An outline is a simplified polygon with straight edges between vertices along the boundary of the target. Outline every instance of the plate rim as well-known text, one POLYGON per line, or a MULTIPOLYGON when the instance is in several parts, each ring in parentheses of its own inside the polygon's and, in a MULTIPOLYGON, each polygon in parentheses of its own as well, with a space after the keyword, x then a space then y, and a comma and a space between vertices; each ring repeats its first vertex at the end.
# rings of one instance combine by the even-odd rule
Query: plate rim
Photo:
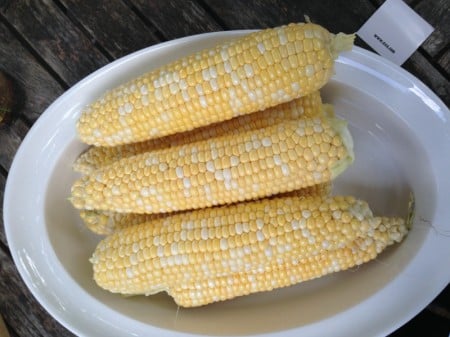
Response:
MULTIPOLYGON (((84 334, 83 330, 76 327, 66 320, 55 307, 54 303, 50 303, 46 297, 34 287, 27 275, 29 273, 20 262, 21 257, 19 255, 16 244, 9 219, 13 216, 9 213, 11 209, 9 205, 13 202, 11 196, 13 192, 12 182, 16 179, 17 172, 24 153, 35 135, 50 116, 52 111, 72 93, 77 91, 81 87, 87 85, 106 72, 110 71, 124 63, 131 62, 136 58, 150 54, 158 49, 167 48, 182 43, 198 40, 223 36, 232 37, 249 33, 254 30, 233 30, 231 31, 213 32, 194 35, 164 42, 142 49, 120 58, 98 69, 78 82, 62 94, 52 103, 48 107, 36 121, 25 136, 18 149, 12 162, 6 182, 3 205, 3 214, 6 238, 13 258, 14 263, 27 287, 45 310, 69 330, 78 334, 84 334)), ((362 58, 368 59, 378 63, 390 70, 400 74, 409 80, 414 82, 427 96, 431 98, 448 113, 448 109, 439 97, 420 80, 413 75, 389 61, 374 53, 359 47, 355 46, 352 51, 348 53, 344 53, 339 57, 338 62, 347 59, 351 59, 352 53, 357 54, 362 58)), ((414 312, 409 314, 395 327, 389 327, 394 329, 400 326, 417 314, 416 310, 410 310, 414 312)), ((158 333, 172 333, 171 331, 152 326, 152 329, 159 330, 158 333)), ((388 328, 379 332, 388 332, 394 331, 388 328)), ((181 335, 187 336, 192 334, 177 332, 181 335)), ((450 280, 450 271, 448 274, 447 285, 450 280)), ((106 305, 96 300, 102 306, 107 307, 106 305)), ((436 296, 440 291, 435 291, 436 296)), ((270 333, 274 336, 278 333, 270 333)))

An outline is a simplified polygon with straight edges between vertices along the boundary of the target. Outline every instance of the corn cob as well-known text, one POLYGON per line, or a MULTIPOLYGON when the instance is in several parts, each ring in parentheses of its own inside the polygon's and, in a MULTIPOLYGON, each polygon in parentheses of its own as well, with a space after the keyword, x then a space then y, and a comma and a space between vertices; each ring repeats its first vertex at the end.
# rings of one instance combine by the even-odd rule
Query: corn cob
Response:
POLYGON ((77 129, 81 140, 86 143, 99 146, 110 146, 143 141, 190 130, 195 128, 268 108, 308 94, 321 88, 329 79, 333 72, 334 60, 340 51, 351 49, 354 36, 342 34, 333 35, 321 26, 310 23, 299 23, 255 32, 180 59, 143 75, 106 93, 82 112, 77 124, 77 129))
POLYGON ((184 307, 198 306, 261 291, 266 291, 308 280, 364 263, 374 258, 388 245, 401 241, 407 231, 404 219, 374 217, 366 202, 350 197, 341 196, 326 198, 318 196, 266 199, 176 214, 135 226, 125 228, 112 234, 99 243, 91 259, 95 280, 99 286, 114 293, 147 295, 165 291, 172 296, 177 304, 184 307))
MULTIPOLYGON (((100 235, 108 235, 123 228, 150 221, 167 215, 164 213, 141 214, 131 213, 120 213, 109 211, 85 210, 80 210, 80 216, 83 221, 85 226, 93 232, 100 235)), ((302 197, 315 195, 325 197, 329 196, 331 189, 331 183, 324 183, 285 193, 277 195, 274 197, 287 196, 293 196, 302 197)))
POLYGON ((259 198, 302 188, 329 181, 342 172, 353 160, 351 137, 344 122, 335 118, 323 117, 297 120, 287 120, 268 127, 215 138, 125 158, 78 180, 73 184, 71 200, 74 206, 79 209, 140 213, 167 212, 199 208, 259 198))
POLYGON ((243 131, 269 126, 284 119, 297 119, 302 116, 309 117, 318 116, 328 110, 322 103, 319 91, 316 91, 311 94, 277 106, 222 122, 198 128, 189 132, 179 133, 161 138, 151 139, 141 142, 115 146, 93 146, 83 153, 77 159, 72 168, 79 173, 88 174, 97 169, 106 166, 117 160, 139 154, 173 146, 180 145, 223 135, 228 134, 237 134, 243 131))

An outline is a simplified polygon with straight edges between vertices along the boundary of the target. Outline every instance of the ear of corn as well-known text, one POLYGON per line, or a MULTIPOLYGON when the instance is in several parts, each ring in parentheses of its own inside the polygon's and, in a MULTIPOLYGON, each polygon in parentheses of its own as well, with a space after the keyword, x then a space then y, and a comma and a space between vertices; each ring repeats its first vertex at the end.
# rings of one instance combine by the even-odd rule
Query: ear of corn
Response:
POLYGON ((308 94, 319 89, 326 83, 333 73, 334 60, 339 52, 351 48, 354 36, 342 34, 334 35, 321 26, 310 23, 300 23, 259 31, 183 58, 145 74, 107 93, 89 106, 82 112, 77 124, 77 129, 81 140, 86 143, 99 146, 110 146, 143 141, 189 130, 268 108, 308 94))
MULTIPOLYGON (((80 216, 85 226, 93 232, 102 235, 108 235, 123 228, 147 222, 166 216, 164 213, 140 214, 132 213, 120 213, 109 211, 87 210, 80 210, 80 216)), ((298 197, 315 196, 328 197, 331 190, 331 183, 324 183, 285 193, 276 195, 273 197, 279 197, 294 196, 298 197)))
POLYGON ((244 131, 266 127, 286 119, 297 119, 301 117, 312 117, 330 113, 331 106, 322 104, 319 90, 308 95, 264 110, 241 116, 222 122, 195 129, 189 132, 179 133, 161 138, 151 139, 141 142, 115 146, 111 147, 105 146, 94 146, 90 148, 79 157, 74 163, 73 168, 76 171, 84 174, 88 174, 99 168, 104 167, 117 160, 139 154, 169 147, 176 146, 225 135, 238 134, 244 131))
POLYGON ((76 208, 139 213, 167 212, 198 208, 260 198, 330 181, 343 171, 353 160, 352 141, 344 122, 334 118, 319 117, 296 120, 286 120, 268 127, 215 138, 143 154, 123 159, 76 181, 72 187, 71 201, 76 208))
POLYGON ((364 263, 374 258, 390 244, 401 241, 407 232, 403 219, 374 217, 367 204, 352 197, 341 197, 323 198, 319 196, 304 197, 290 197, 267 199, 170 215, 150 222, 125 228, 112 234, 100 242, 92 257, 95 281, 103 288, 112 292, 126 294, 152 294, 163 291, 172 296, 178 305, 186 307, 199 306, 248 294, 286 286, 318 277, 364 263))

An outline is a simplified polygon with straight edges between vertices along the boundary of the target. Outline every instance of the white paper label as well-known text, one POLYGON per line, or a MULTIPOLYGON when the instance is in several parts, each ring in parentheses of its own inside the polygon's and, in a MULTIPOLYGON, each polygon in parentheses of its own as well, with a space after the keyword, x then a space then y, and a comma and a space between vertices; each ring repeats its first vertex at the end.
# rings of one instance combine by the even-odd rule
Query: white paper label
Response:
POLYGON ((430 25, 405 3, 400 0, 386 0, 358 31, 357 35, 377 52, 384 57, 399 65, 403 64, 433 31, 435 29, 430 25))

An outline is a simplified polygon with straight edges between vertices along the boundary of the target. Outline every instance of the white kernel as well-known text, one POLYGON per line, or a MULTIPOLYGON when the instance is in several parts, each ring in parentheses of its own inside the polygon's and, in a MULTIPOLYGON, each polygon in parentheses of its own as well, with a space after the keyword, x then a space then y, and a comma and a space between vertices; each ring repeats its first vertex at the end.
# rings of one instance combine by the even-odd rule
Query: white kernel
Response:
POLYGON ((263 241, 265 237, 262 231, 257 231, 256 234, 257 239, 259 242, 263 241))
POLYGON ((190 97, 187 90, 182 90, 182 97, 185 102, 189 102, 190 101, 190 97))
POLYGON ((261 42, 260 41, 257 45, 257 47, 260 53, 263 54, 265 51, 266 50, 264 44, 261 42))
POLYGON ((305 68, 305 73, 307 77, 309 77, 313 76, 313 75, 315 71, 314 70, 314 66, 312 65, 307 65, 305 68))
POLYGON ((186 90, 188 87, 188 85, 186 81, 187 80, 181 79, 178 84, 180 89, 182 90, 186 90))
POLYGON ((268 137, 266 137, 262 139, 261 142, 264 147, 270 147, 272 144, 272 142, 270 138, 268 137))
POLYGON ((220 241, 220 249, 222 250, 226 250, 228 247, 228 243, 227 239, 223 238, 220 241))
POLYGON ((203 88, 201 84, 197 84, 195 87, 196 91, 198 94, 199 95, 204 95, 204 93, 203 88))
POLYGON ((238 157, 236 156, 231 156, 230 159, 231 166, 236 166, 238 165, 240 161, 238 157))
POLYGON ((200 105, 204 108, 206 108, 208 106, 207 101, 204 95, 200 95, 199 97, 200 105))
POLYGON ((332 212, 332 216, 334 219, 339 220, 341 218, 342 214, 342 212, 340 210, 336 210, 332 212))
POLYGON ((304 219, 308 219, 311 215, 311 211, 307 210, 302 210, 302 216, 304 219))
POLYGON ((282 174, 285 176, 288 176, 290 174, 290 170, 288 165, 286 164, 282 164, 281 167, 282 174))
POLYGON ((179 166, 177 166, 175 171, 178 178, 180 178, 180 179, 184 177, 184 175, 183 168, 179 166))
POLYGON ((159 257, 163 257, 164 255, 164 246, 162 245, 158 245, 157 248, 157 256, 159 257))
POLYGON ((229 58, 228 51, 225 49, 221 49, 220 54, 223 61, 227 61, 229 58))
POLYGON ((233 72, 232 70, 231 75, 232 84, 236 86, 240 83, 240 80, 238 75, 234 70, 233 72))
POLYGON ((298 230, 300 228, 300 224, 298 220, 295 219, 291 221, 291 225, 293 230, 298 230))
POLYGON ((220 170, 216 170, 214 173, 215 179, 220 181, 224 180, 223 171, 219 169, 220 170))
POLYGON ((258 218, 257 220, 256 218, 256 224, 258 229, 262 229, 264 225, 264 223, 263 219, 258 218))
POLYGON ((297 127, 295 132, 300 136, 305 136, 306 132, 305 134, 305 130, 304 127, 300 126, 298 127, 297 127))
POLYGON ((175 255, 178 254, 178 244, 177 242, 173 242, 171 245, 171 254, 175 255))
POLYGON ((224 168, 223 171, 223 178, 228 181, 230 181, 232 177, 231 172, 232 171, 228 168, 224 168))
POLYGON ((249 141, 245 143, 245 150, 246 152, 250 152, 252 150, 253 146, 252 142, 249 141))
POLYGON ((215 66, 211 66, 209 70, 210 77, 213 79, 217 78, 218 74, 217 73, 216 67, 215 66))
POLYGON ((162 113, 161 113, 160 117, 162 121, 167 122, 170 120, 170 117, 168 113, 164 112, 162 113))
POLYGON ((153 81, 153 85, 155 88, 159 88, 161 85, 160 81, 158 80, 160 79, 156 79, 153 81))
POLYGON ((207 171, 212 172, 212 173, 216 171, 215 170, 214 162, 210 161, 207 161, 206 163, 206 167, 207 171))
POLYGON ((202 76, 204 81, 209 81, 210 79, 210 73, 208 69, 203 69, 202 72, 202 76))
POLYGON ((294 92, 298 92, 300 90, 300 86, 298 82, 294 82, 291 84, 291 88, 294 92))
POLYGON ((248 78, 253 76, 254 75, 254 71, 252 66, 249 64, 245 64, 244 66, 244 70, 246 74, 246 75, 248 78))
POLYGON ((211 158, 214 160, 218 158, 218 152, 216 148, 212 148, 211 151, 211 158))
POLYGON ((136 243, 133 243, 132 248, 132 250, 135 254, 136 253, 138 252, 140 247, 138 242, 134 242, 136 243))
POLYGON ((148 197, 149 195, 149 191, 147 187, 143 187, 140 192, 140 194, 144 197, 148 197))
POLYGON ((242 234, 243 232, 243 228, 242 223, 236 223, 235 225, 235 229, 237 234, 242 234))
POLYGON ((208 238, 208 229, 206 228, 202 228, 201 233, 201 237, 203 240, 207 240, 208 238))
POLYGON ((277 165, 282 165, 282 161, 280 156, 277 154, 276 153, 273 157, 274 163, 277 165))
POLYGON ((168 168, 168 164, 163 162, 164 163, 160 163, 158 167, 161 172, 163 172, 167 170, 168 168))
POLYGON ((133 106, 131 103, 127 102, 124 106, 125 111, 126 113, 130 113, 132 112, 134 107, 133 106))
POLYGON ((252 143, 254 149, 259 149, 261 145, 261 142, 258 140, 254 140, 252 143))
POLYGON ((144 106, 148 106, 149 104, 149 100, 147 95, 143 95, 141 98, 141 101, 144 106))
POLYGON ((307 38, 313 38, 314 36, 314 32, 312 30, 308 29, 307 28, 304 32, 304 36, 307 38))
POLYGON ((175 94, 179 91, 179 87, 177 83, 171 83, 169 86, 170 93, 174 95, 175 94))
POLYGON ((184 177, 183 180, 183 184, 184 188, 188 189, 189 188, 191 187, 191 183, 190 178, 186 177, 184 177))
POLYGON ((120 195, 120 188, 117 186, 112 186, 111 191, 113 195, 120 195))
POLYGON ((288 41, 286 35, 285 36, 284 32, 280 31, 278 33, 279 40, 281 45, 285 45, 288 41))
POLYGON ((326 240, 325 239, 322 243, 322 247, 325 249, 328 249, 330 247, 330 243, 326 240))
POLYGON ((323 131, 323 129, 321 125, 319 125, 315 124, 313 127, 314 131, 318 133, 323 131))
POLYGON ((216 79, 214 78, 212 78, 209 83, 210 83, 211 89, 214 91, 218 91, 219 89, 218 83, 216 79))
POLYGON ((224 68, 226 73, 228 73, 228 74, 232 72, 232 70, 231 63, 229 61, 225 61, 224 64, 224 68))
POLYGON ((134 275, 133 269, 131 267, 127 267, 126 270, 126 274, 128 278, 132 278, 134 275))
POLYGON ((253 184, 252 185, 252 190, 256 192, 257 190, 258 192, 260 188, 259 184, 255 183, 253 184))
POLYGON ((273 256, 273 251, 271 247, 270 246, 266 248, 265 248, 264 252, 266 257, 270 258, 271 257, 273 256))
POLYGON ((163 96, 162 91, 160 88, 156 88, 154 92, 155 99, 159 101, 162 101, 163 100, 163 96))

